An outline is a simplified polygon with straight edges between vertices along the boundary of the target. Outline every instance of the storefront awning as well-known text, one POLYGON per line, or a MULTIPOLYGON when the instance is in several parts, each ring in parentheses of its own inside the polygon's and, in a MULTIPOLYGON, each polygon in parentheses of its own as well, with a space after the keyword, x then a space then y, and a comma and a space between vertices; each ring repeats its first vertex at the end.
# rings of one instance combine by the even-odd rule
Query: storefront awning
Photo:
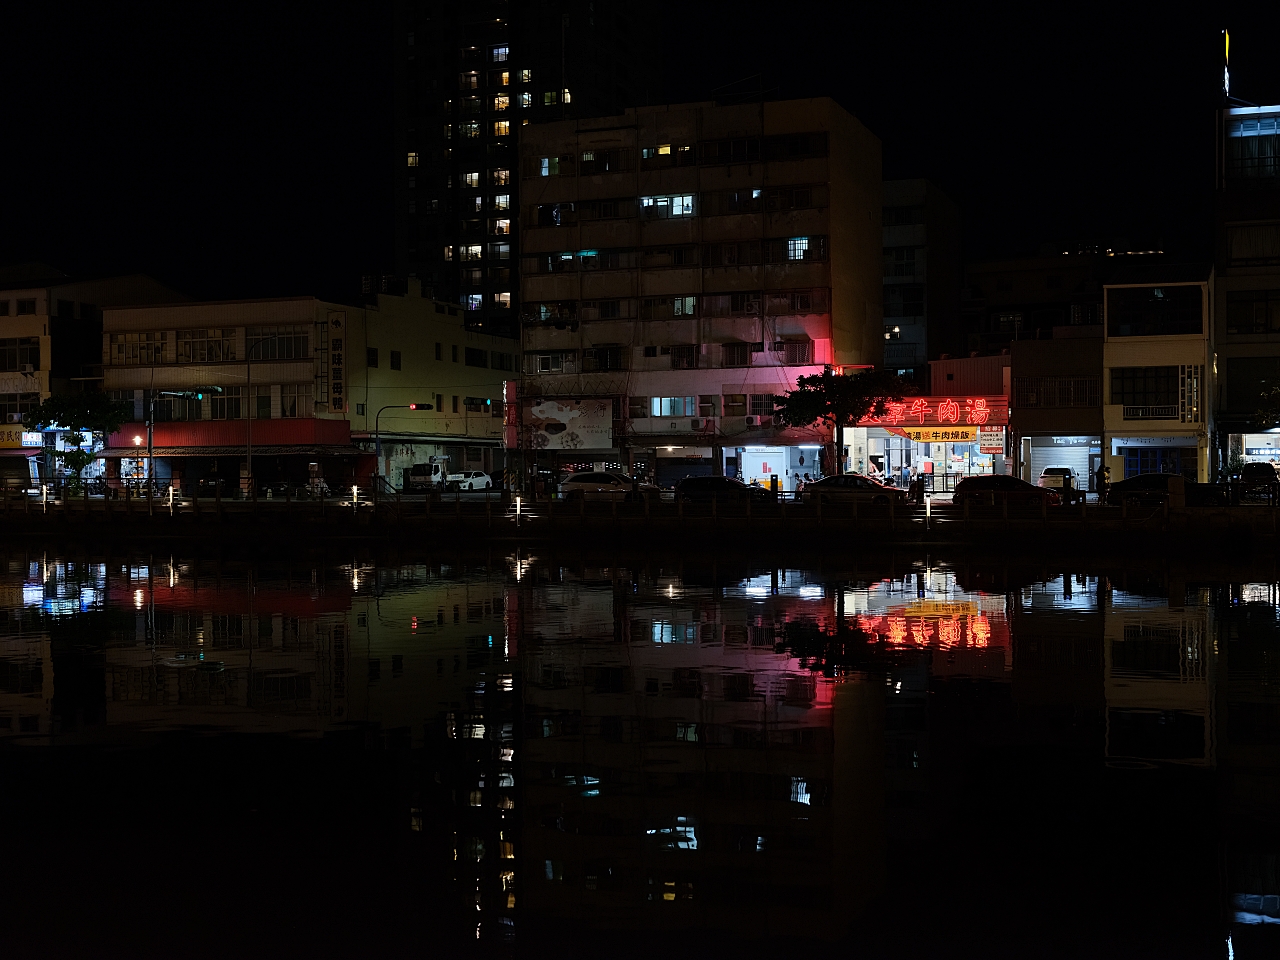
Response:
MULTIPOLYGON (((350 446, 340 445, 253 445, 251 453, 255 456, 280 456, 287 455, 310 456, 368 456, 368 452, 350 446)), ((203 447, 156 447, 152 452, 155 457, 200 457, 243 456, 246 452, 246 445, 233 446, 203 447)), ((144 457, 148 455, 146 446, 138 446, 105 448, 97 453, 97 458, 104 459, 144 457)))

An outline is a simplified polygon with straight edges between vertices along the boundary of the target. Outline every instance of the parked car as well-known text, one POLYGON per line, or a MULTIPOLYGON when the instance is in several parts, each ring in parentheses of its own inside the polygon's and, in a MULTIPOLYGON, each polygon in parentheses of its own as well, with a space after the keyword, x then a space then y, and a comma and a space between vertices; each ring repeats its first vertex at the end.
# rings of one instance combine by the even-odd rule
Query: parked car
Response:
POLYGON ((1063 465, 1050 465, 1043 469, 1037 482, 1037 486, 1057 490, 1064 501, 1069 503, 1078 500, 1084 496, 1088 486, 1087 482, 1082 485, 1080 476, 1074 467, 1063 465), (1068 487, 1071 492, 1067 493, 1068 487))
POLYGON ((952 499, 953 504, 959 506, 967 502, 978 504, 991 502, 1040 506, 1042 502, 1047 505, 1059 505, 1062 499, 1056 490, 1032 484, 1018 477, 1007 475, 984 475, 964 478, 956 484, 952 499))
MULTIPOLYGON (((608 500, 614 499, 625 500, 634 499, 636 495, 633 489, 633 479, 624 474, 611 472, 585 472, 570 475, 560 482, 561 495, 567 499, 608 500)), ((652 484, 639 483, 639 496, 658 497, 658 488, 652 484)))
POLYGON ((492 480, 490 476, 482 471, 465 471, 447 475, 447 486, 450 491, 467 490, 486 490, 492 487, 492 480))
POLYGON ((805 484, 802 493, 803 502, 824 504, 828 503, 867 502, 878 505, 887 505, 892 501, 903 502, 906 498, 906 491, 884 484, 866 476, 854 474, 844 474, 825 477, 805 484))
POLYGON ((1239 472, 1239 490, 1241 502, 1269 502, 1276 493, 1276 487, 1280 480, 1276 465, 1269 461, 1245 463, 1239 472))
POLYGON ((676 499, 688 502, 708 502, 715 501, 721 503, 774 501, 772 491, 762 486, 749 486, 737 478, 710 476, 686 477, 677 484, 675 493, 676 499))
POLYGON ((1111 505, 1121 505, 1126 502, 1148 505, 1158 505, 1167 501, 1174 506, 1222 506, 1227 504, 1229 498, 1224 490, 1216 484, 1203 484, 1179 474, 1150 473, 1137 475, 1111 484, 1107 502, 1111 505))

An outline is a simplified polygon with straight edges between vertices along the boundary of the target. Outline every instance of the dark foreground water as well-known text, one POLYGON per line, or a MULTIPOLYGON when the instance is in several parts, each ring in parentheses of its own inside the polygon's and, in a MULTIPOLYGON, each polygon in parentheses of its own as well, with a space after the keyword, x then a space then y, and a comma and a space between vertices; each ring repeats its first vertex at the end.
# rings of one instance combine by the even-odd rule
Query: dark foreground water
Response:
POLYGON ((6 956, 520 956, 591 957, 833 955, 855 957, 1273 957, 1280 951, 1280 624, 1273 564, 1249 577, 1159 568, 1055 569, 1000 560, 899 556, 846 568, 828 561, 799 569, 733 558, 489 556, 451 561, 68 556, 0 554, 0 949, 6 956))

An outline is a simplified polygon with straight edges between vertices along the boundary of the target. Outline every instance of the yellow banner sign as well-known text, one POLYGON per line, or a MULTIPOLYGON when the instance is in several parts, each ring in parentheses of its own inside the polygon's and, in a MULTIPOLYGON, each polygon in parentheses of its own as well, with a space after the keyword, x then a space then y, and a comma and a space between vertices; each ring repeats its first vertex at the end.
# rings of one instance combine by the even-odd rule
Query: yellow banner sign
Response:
POLYGON ((887 428, 891 432, 918 442, 973 442, 977 439, 978 426, 939 426, 887 428))
POLYGON ((5 449, 38 446, 42 444, 41 434, 37 432, 25 432, 21 424, 0 427, 0 449, 5 449))

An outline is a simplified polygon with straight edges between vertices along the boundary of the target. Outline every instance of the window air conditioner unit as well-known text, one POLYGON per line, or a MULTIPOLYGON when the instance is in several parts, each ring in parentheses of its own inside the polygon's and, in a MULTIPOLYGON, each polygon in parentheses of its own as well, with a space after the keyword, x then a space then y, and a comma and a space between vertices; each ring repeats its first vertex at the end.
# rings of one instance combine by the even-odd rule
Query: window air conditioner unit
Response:
POLYGON ((22 413, 9 413, 6 420, 10 423, 21 423, 23 418, 22 413))
POLYGON ((21 367, 21 372, 25 374, 30 374, 34 372, 34 368, 32 364, 23 364, 21 367))

